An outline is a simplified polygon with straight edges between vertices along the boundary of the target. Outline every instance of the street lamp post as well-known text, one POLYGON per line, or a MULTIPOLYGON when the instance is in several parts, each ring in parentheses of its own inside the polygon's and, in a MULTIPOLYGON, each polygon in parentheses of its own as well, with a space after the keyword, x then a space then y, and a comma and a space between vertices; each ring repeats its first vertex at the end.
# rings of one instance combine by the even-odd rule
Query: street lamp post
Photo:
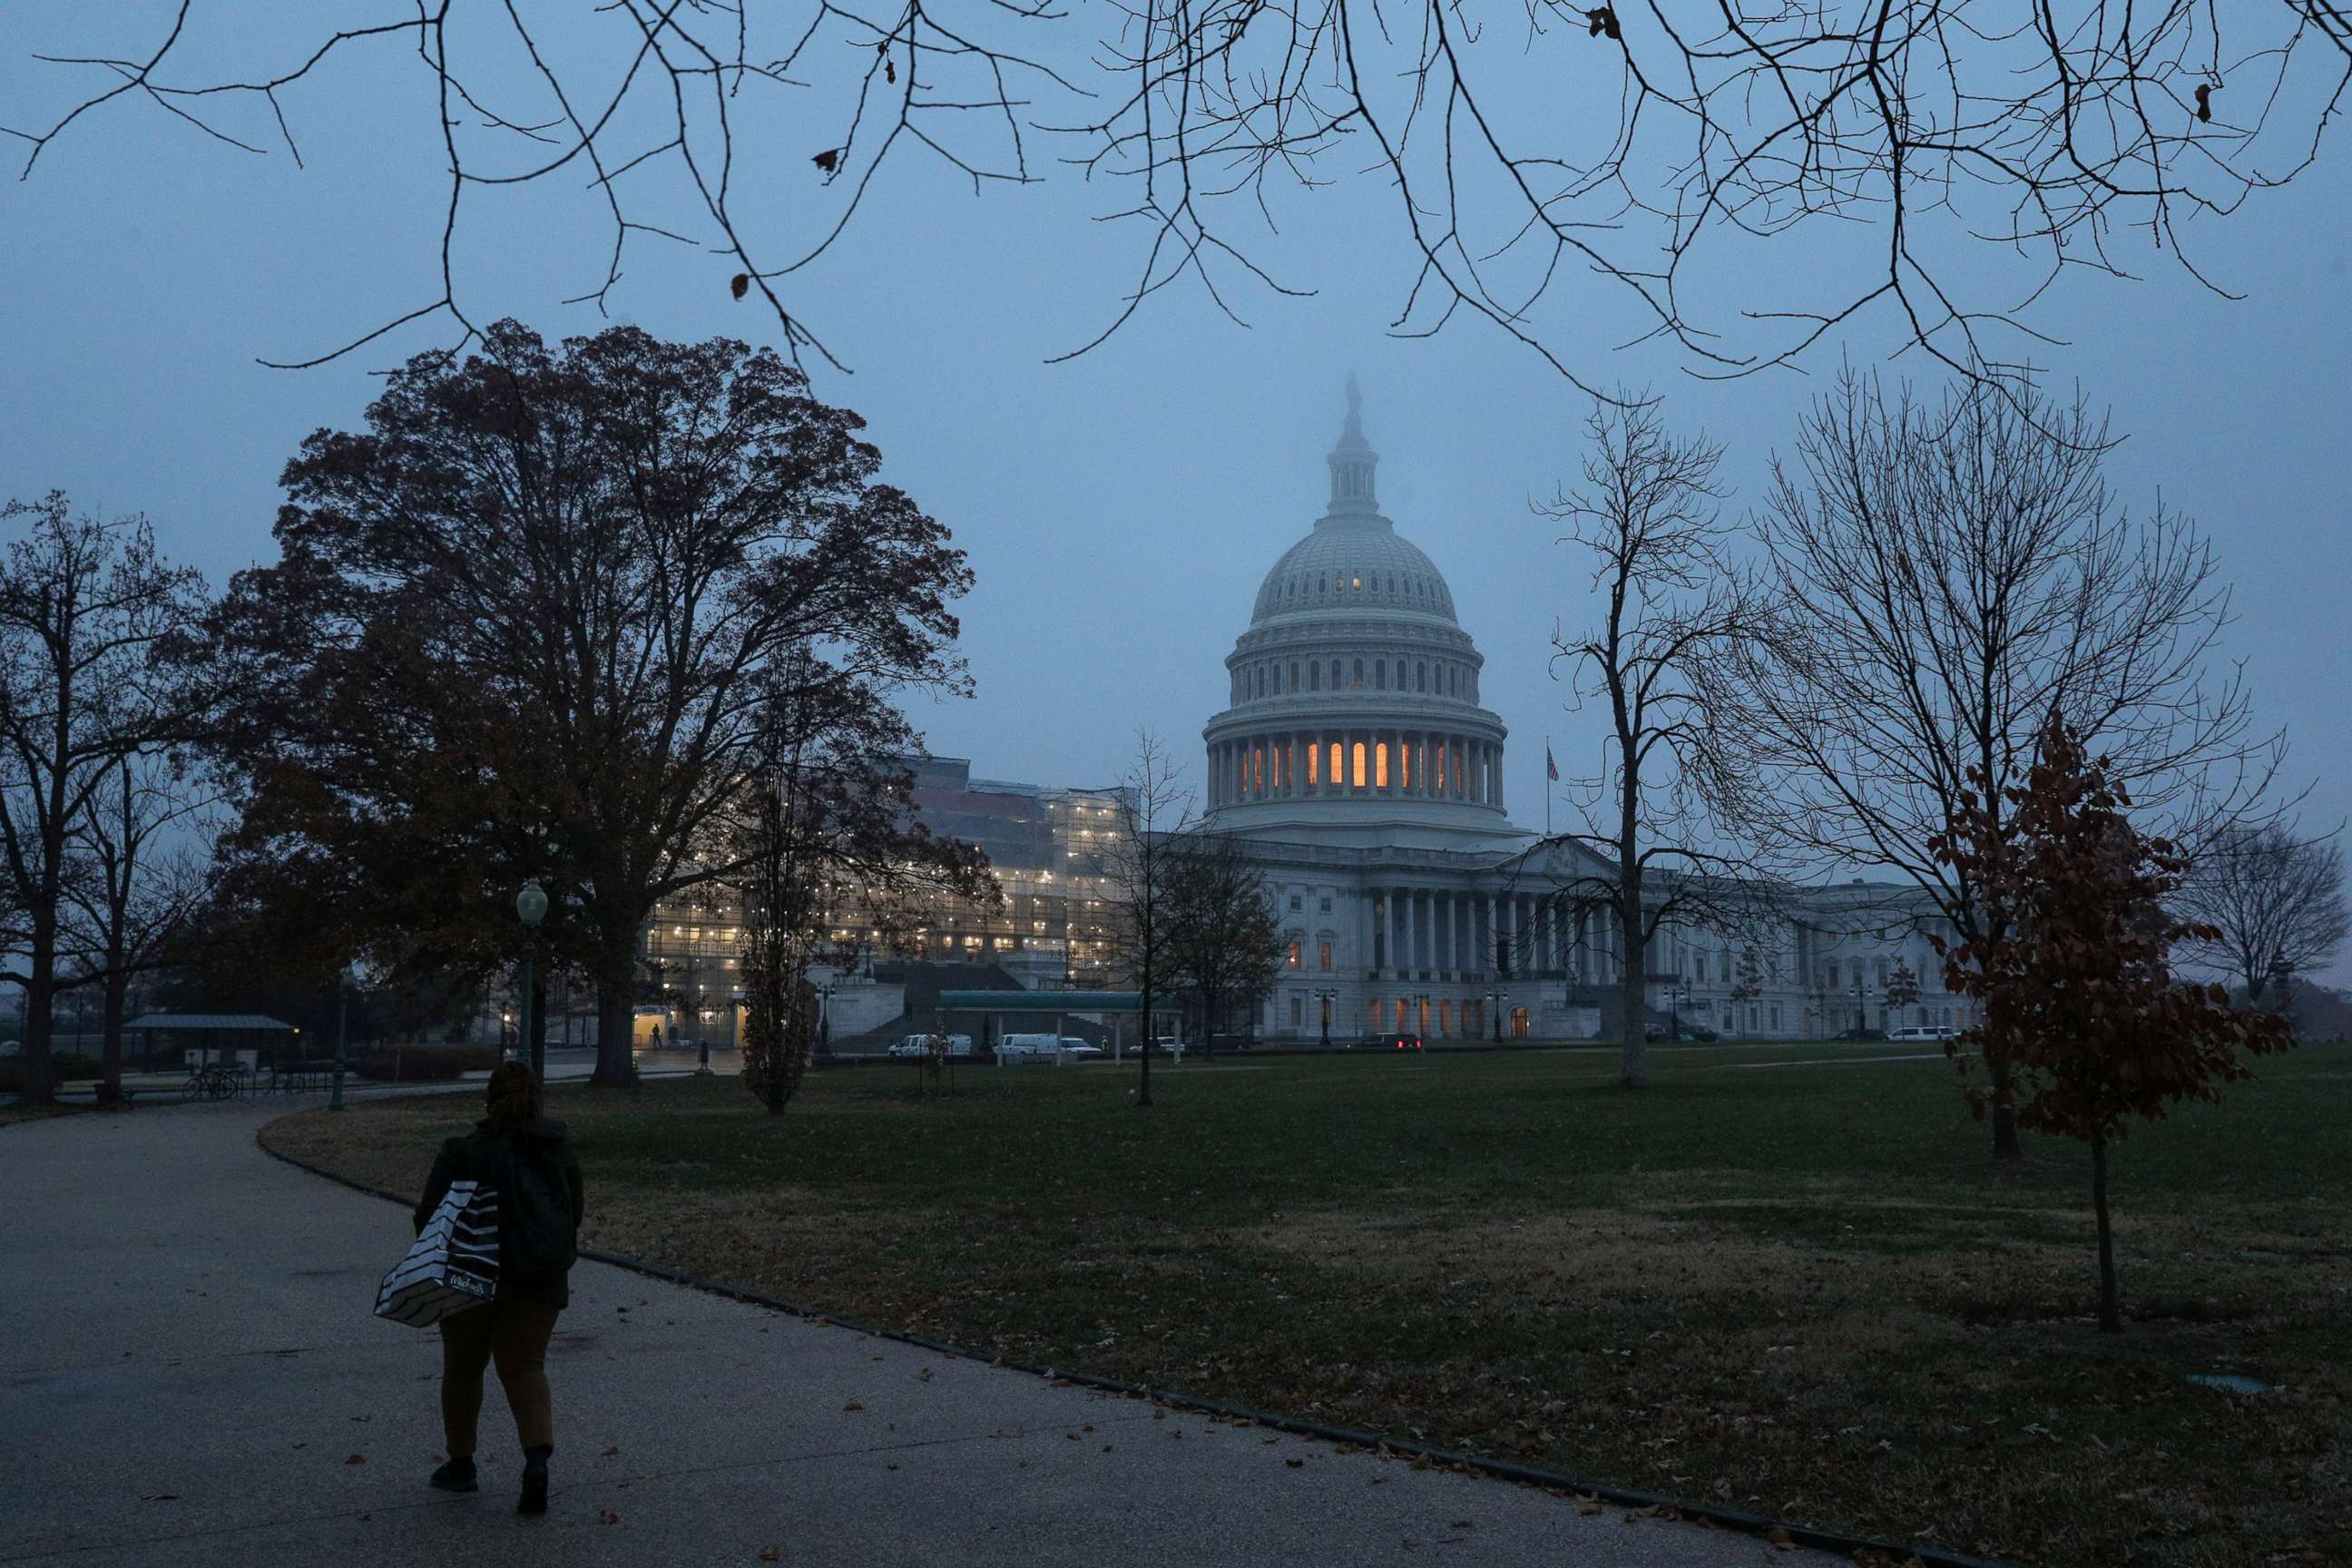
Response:
POLYGON ((339 1112, 345 1110, 344 1089, 349 993, 354 977, 347 967, 338 975, 338 1026, 336 1037, 331 1094, 329 1110, 339 1112))
POLYGON ((524 931, 521 973, 521 1039, 526 1043, 533 1074, 544 1082, 544 1046, 531 1028, 531 991, 537 932, 548 909, 548 898, 534 878, 527 880, 516 897, 515 909, 524 931))
POLYGON ((1321 1047, 1328 1050, 1330 1047, 1330 1029, 1332 1005, 1338 994, 1335 990, 1322 989, 1315 993, 1321 1004, 1321 1047))

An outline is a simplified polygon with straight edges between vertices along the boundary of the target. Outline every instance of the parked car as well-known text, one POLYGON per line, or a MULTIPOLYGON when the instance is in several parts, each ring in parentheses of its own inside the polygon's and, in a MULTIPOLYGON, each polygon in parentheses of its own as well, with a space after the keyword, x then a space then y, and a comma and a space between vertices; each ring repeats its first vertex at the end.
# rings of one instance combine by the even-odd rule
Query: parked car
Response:
POLYGON ((946 1054, 950 1058, 968 1058, 975 1055, 972 1037, 968 1034, 955 1033, 947 1036, 948 1045, 946 1054))
POLYGON ((1889 1037, 1896 1041, 1917 1042, 1940 1042, 1957 1037, 1958 1031, 1948 1026, 1914 1026, 1899 1028, 1889 1037))
POLYGON ((908 1035, 889 1045, 886 1054, 896 1058, 919 1058, 929 1053, 929 1037, 922 1035, 908 1035))
POLYGON ((1091 1060, 1103 1058, 1108 1054, 1101 1048, 1077 1037, 1060 1037, 1061 1052, 1064 1057, 1075 1060, 1091 1060))
POLYGON ((1849 1028, 1831 1037, 1833 1041, 1882 1041, 1886 1038, 1885 1031, 1874 1027, 1858 1026, 1849 1028))
POLYGON ((1373 1049, 1420 1051, 1424 1048, 1423 1037, 1412 1033, 1390 1033, 1372 1037, 1367 1043, 1373 1049))
POLYGON ((1181 1037, 1162 1037, 1152 1040, 1152 1047, 1160 1053, 1181 1062, 1185 1051, 1185 1043, 1181 1037))
POLYGON ((1059 1056, 1061 1048, 1060 1037, 1052 1034, 1014 1033, 1003 1036, 997 1046, 998 1059, 1007 1063, 1052 1061, 1059 1056))

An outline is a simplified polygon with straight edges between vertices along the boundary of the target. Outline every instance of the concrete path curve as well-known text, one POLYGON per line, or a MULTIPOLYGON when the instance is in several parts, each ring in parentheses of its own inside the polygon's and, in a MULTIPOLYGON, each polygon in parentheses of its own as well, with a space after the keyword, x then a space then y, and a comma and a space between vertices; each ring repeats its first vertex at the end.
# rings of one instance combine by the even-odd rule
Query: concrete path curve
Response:
POLYGON ((445 1564, 1018 1564, 1020 1568, 1216 1564, 1620 1564, 1682 1568, 1832 1563, 1736 1533, 1579 1508, 1528 1488, 1409 1467, 937 1355, 585 1264, 550 1356, 559 1440, 550 1516, 519 1521, 509 1503, 520 1464, 497 1394, 484 1410, 484 1491, 453 1498, 424 1487, 437 1447, 436 1339, 371 1317, 373 1287, 408 1237, 403 1211, 268 1159, 252 1136, 276 1108, 198 1105, 59 1119, 0 1130, 0 1563, 97 1565, 445 1564))

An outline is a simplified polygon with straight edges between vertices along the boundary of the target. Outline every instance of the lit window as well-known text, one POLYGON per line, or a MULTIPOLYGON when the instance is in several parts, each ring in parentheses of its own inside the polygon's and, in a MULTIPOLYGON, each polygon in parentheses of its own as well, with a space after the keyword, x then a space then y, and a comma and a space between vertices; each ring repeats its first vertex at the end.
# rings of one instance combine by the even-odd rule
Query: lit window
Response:
POLYGON ((1288 966, 1295 970, 1301 966, 1302 955, 1302 942, 1294 938, 1288 944, 1288 966))
POLYGON ((1363 584, 1360 574, 1357 574, 1352 579, 1352 587, 1354 591, 1361 592, 1363 584))
POLYGON ((1399 746, 1400 788, 1409 790, 1412 786, 1412 761, 1413 747, 1409 743, 1399 746))
POLYGON ((1333 742, 1328 746, 1328 781, 1336 787, 1343 782, 1342 750, 1340 743, 1333 742))
POLYGON ((1384 789, 1389 787, 1389 746, 1385 743, 1378 743, 1374 749, 1374 786, 1384 789))
POLYGON ((1321 747, 1310 744, 1307 749, 1309 778, 1307 782, 1311 784, 1318 784, 1320 777, 1319 763, 1321 747))
POLYGON ((1352 786, 1360 790, 1366 787, 1367 763, 1365 743, 1356 742, 1352 746, 1352 786))
POLYGON ((1328 972, 1332 969, 1332 943, 1328 941, 1318 942, 1319 957, 1319 966, 1322 971, 1328 972))

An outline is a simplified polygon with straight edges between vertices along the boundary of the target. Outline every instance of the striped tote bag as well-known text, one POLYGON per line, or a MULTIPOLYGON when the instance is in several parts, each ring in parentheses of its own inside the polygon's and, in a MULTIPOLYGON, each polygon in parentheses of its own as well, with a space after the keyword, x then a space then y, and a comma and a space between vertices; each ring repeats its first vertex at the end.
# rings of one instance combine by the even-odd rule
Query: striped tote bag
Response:
POLYGON ((454 1313, 488 1303, 496 1290, 499 1256, 497 1192, 470 1179, 454 1182, 404 1258, 380 1282, 375 1315, 413 1327, 430 1327, 454 1313))

